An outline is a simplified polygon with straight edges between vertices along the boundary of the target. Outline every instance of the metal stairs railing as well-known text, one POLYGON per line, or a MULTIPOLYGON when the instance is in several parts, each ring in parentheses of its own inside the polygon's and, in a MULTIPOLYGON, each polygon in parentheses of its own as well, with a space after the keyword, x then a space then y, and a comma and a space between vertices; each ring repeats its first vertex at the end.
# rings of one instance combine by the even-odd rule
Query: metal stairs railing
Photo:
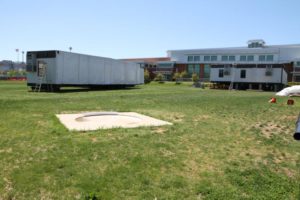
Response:
POLYGON ((35 85, 33 92, 40 92, 42 88, 42 84, 43 84, 45 80, 46 82, 46 68, 44 65, 43 67, 39 67, 38 76, 38 80, 36 84, 35 85))

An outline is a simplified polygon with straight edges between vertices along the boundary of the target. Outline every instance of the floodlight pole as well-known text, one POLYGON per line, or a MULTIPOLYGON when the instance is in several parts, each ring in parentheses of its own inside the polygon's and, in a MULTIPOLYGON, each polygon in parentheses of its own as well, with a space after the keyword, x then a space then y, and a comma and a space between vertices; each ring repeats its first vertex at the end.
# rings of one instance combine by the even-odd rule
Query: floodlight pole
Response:
POLYGON ((22 63, 24 63, 24 51, 22 51, 22 63))
POLYGON ((72 47, 69 47, 70 53, 72 51, 72 47))
POLYGON ((19 49, 15 49, 15 50, 17 54, 17 62, 19 62, 19 49))

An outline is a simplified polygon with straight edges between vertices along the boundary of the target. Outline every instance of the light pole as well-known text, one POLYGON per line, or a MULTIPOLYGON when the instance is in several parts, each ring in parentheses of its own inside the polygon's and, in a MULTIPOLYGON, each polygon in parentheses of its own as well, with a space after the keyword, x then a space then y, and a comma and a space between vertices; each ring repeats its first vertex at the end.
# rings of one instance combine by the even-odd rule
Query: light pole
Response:
POLYGON ((72 50, 72 47, 70 45, 69 49, 71 53, 72 50))
POLYGON ((24 63, 24 51, 22 51, 22 63, 24 63))
POLYGON ((15 49, 15 50, 17 54, 17 62, 19 62, 19 49, 15 49))

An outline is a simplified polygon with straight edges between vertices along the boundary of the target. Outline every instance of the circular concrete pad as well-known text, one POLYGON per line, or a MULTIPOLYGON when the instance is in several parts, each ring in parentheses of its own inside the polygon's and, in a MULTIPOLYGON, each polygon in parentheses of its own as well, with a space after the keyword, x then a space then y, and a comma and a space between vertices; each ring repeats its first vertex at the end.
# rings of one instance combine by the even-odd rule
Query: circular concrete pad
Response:
POLYGON ((69 130, 73 130, 82 131, 102 129, 117 128, 133 128, 141 126, 152 126, 171 125, 171 123, 160 120, 133 112, 126 112, 122 113, 114 112, 89 112, 91 113, 70 114, 66 114, 56 115, 59 119, 69 130))
POLYGON ((136 124, 142 121, 142 120, 140 117, 121 114, 113 112, 109 113, 110 112, 100 112, 96 113, 89 113, 75 119, 75 120, 79 122, 90 123, 97 123, 100 125, 117 124, 121 126, 123 125, 130 124, 136 124))

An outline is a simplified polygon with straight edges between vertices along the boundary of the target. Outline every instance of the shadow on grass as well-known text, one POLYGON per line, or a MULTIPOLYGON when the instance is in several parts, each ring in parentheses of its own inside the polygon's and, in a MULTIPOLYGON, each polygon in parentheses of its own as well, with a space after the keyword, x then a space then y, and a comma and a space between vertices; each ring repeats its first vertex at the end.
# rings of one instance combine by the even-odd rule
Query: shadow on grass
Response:
MULTIPOLYGON (((94 88, 65 88, 55 91, 50 91, 42 90, 39 92, 48 93, 76 93, 83 92, 100 91, 107 91, 120 90, 124 91, 125 90, 136 90, 141 88, 135 87, 96 87, 94 88)), ((30 91, 28 92, 32 92, 34 91, 30 91)))

